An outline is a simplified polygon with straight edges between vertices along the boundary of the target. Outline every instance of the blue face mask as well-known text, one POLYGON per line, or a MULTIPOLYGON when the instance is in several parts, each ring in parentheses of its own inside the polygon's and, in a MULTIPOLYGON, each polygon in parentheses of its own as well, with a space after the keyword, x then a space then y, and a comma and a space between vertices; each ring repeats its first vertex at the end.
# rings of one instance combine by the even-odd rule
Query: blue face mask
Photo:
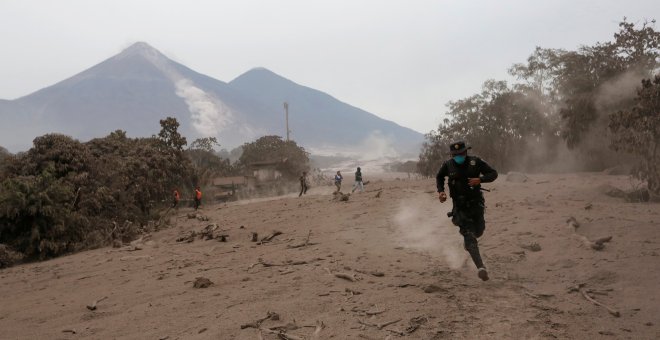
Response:
POLYGON ((453 156, 454 161, 459 165, 464 163, 466 158, 466 156, 464 155, 457 155, 453 156))

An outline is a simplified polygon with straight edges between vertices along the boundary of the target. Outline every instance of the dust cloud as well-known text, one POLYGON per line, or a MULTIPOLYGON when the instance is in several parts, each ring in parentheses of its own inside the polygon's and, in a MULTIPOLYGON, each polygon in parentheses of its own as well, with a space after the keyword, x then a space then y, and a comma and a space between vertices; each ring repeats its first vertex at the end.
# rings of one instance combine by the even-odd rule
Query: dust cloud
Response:
POLYGON ((467 255, 462 246, 463 240, 458 231, 446 214, 451 208, 451 203, 440 204, 434 196, 421 195, 401 201, 395 213, 394 220, 396 224, 395 236, 400 246, 411 249, 422 251, 445 262, 452 269, 458 269, 466 262, 467 255))
POLYGON ((611 108, 616 108, 623 103, 629 102, 636 96, 637 90, 641 85, 641 80, 648 76, 637 70, 633 70, 624 73, 601 85, 598 93, 595 99, 595 103, 598 113, 606 118, 611 112, 611 108))

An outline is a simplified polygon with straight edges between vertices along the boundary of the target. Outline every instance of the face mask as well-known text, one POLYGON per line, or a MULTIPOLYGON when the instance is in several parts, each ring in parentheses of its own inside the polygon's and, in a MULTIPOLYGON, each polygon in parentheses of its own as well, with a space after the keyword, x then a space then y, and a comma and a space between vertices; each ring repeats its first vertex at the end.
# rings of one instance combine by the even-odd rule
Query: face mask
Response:
POLYGON ((466 156, 462 155, 455 155, 453 158, 456 163, 459 164, 459 165, 464 163, 466 156))

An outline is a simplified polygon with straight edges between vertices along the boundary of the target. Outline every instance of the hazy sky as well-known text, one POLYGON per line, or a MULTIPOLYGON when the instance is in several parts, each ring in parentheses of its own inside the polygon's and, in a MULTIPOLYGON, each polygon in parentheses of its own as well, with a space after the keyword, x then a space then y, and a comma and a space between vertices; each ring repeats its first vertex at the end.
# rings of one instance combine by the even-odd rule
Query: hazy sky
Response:
POLYGON ((573 49, 580 45, 610 40, 624 15, 633 23, 660 17, 660 0, 531 1, 484 0, 441 1, 334 0, 330 1, 296 0, 177 1, 161 0, 0 0, 0 99, 14 99, 51 85, 98 63, 137 41, 145 41, 171 58, 199 72, 227 82, 253 67, 265 67, 293 81, 328 93, 345 102, 424 133, 436 127, 443 117, 446 103, 478 92, 482 83, 489 78, 507 79, 507 69, 512 63, 524 61, 536 46, 573 49))

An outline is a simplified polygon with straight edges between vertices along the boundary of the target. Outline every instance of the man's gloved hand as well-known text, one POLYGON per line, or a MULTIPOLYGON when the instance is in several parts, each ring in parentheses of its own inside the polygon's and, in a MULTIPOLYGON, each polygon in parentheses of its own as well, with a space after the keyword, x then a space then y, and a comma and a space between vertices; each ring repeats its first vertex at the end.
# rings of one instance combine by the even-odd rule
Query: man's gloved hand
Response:
POLYGON ((439 199, 441 203, 443 203, 447 200, 447 196, 445 192, 439 192, 439 199))

